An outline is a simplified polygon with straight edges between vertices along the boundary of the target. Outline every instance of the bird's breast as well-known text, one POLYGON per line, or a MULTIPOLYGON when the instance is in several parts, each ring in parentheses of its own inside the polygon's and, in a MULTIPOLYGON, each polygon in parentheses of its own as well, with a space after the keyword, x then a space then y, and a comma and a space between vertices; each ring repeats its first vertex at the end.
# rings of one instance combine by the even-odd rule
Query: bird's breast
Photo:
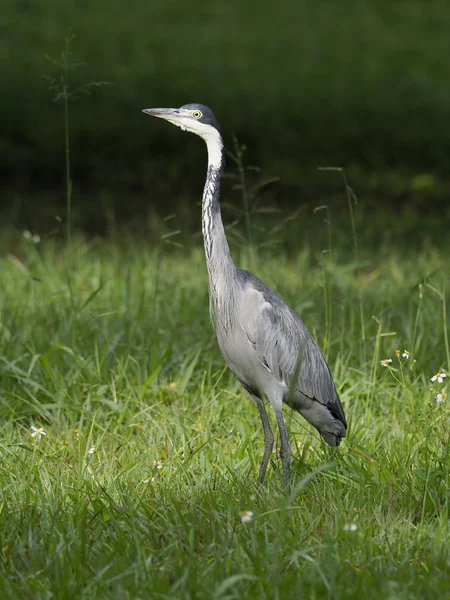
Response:
POLYGON ((223 357, 231 370, 245 387, 250 390, 260 390, 262 393, 267 387, 268 382, 266 380, 270 374, 263 368, 259 357, 256 351, 249 342, 242 328, 238 325, 229 329, 225 329, 216 325, 216 330, 218 343, 223 357))

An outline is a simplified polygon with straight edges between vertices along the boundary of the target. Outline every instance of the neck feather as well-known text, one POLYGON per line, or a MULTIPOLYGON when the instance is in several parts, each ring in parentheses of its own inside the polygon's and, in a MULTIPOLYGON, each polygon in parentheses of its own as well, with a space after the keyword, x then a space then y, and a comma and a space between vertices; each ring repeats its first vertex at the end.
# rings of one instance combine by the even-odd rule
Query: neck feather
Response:
POLYGON ((204 135, 204 139, 207 145, 208 155, 208 167, 212 167, 223 170, 225 161, 224 158, 223 141, 220 134, 216 129, 213 129, 204 135))
POLYGON ((233 272, 236 268, 234 264, 224 230, 219 203, 221 182, 224 166, 223 142, 219 133, 215 131, 204 138, 207 144, 208 152, 208 167, 206 180, 204 188, 202 206, 202 226, 207 267, 209 278, 211 299, 214 305, 226 283, 227 276, 233 272))

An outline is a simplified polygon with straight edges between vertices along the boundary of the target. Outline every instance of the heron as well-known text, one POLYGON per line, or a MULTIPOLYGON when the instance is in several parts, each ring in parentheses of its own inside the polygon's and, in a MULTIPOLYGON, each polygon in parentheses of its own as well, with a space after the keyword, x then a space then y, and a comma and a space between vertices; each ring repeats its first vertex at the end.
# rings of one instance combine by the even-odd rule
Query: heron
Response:
POLYGON ((221 182, 225 165, 224 146, 220 127, 211 109, 204 105, 195 103, 176 108, 151 108, 142 110, 146 114, 165 120, 182 129, 200 136, 207 143, 208 163, 202 199, 202 229, 209 286, 210 309, 219 347, 226 363, 255 403, 261 419, 264 435, 264 452, 259 471, 259 481, 262 486, 274 444, 274 437, 266 408, 268 402, 274 410, 280 437, 280 454, 285 485, 290 486, 291 449, 283 417, 283 404, 300 413, 319 433, 328 445, 338 447, 347 430, 347 421, 329 367, 318 345, 300 318, 279 296, 253 274, 236 266, 232 258, 221 215, 220 202, 221 182))

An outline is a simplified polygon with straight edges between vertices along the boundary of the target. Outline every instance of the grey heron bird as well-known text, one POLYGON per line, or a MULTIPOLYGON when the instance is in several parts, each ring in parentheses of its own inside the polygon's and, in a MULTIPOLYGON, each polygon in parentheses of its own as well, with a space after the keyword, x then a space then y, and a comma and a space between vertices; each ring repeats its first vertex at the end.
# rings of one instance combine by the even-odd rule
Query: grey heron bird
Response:
POLYGON ((259 472, 259 480, 262 485, 273 447, 274 438, 265 405, 266 398, 274 410, 280 435, 280 452, 285 483, 289 487, 291 450, 282 414, 283 402, 297 411, 316 428, 327 444, 337 447, 346 433, 347 425, 343 409, 328 366, 320 348, 296 313, 273 291, 254 275, 237 267, 233 260, 224 230, 219 202, 221 181, 224 168, 224 149, 219 125, 212 111, 202 104, 188 104, 178 108, 152 108, 143 110, 145 114, 164 119, 186 131, 198 134, 207 144, 208 164, 202 202, 202 227, 209 283, 210 306, 220 350, 227 364, 256 404, 261 418, 264 434, 264 453, 259 472))

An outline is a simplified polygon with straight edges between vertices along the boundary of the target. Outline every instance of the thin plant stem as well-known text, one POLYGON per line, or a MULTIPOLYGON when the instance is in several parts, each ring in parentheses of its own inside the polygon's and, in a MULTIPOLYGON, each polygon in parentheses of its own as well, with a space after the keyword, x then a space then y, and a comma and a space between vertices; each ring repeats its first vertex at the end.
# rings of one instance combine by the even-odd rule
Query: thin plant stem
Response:
POLYGON ((325 210, 327 215, 325 221, 327 225, 328 247, 323 253, 322 270, 323 291, 324 295, 325 315, 325 329, 323 345, 323 351, 325 356, 328 356, 329 348, 331 344, 331 334, 332 312, 331 291, 327 276, 327 272, 331 272, 332 254, 332 245, 331 222, 330 211, 328 205, 321 205, 323 206, 316 207, 313 212, 315 213, 321 210, 325 210), (327 253, 328 258, 323 257, 327 253))
POLYGON ((238 174, 239 187, 241 191, 242 200, 244 211, 245 226, 247 243, 249 250, 250 268, 255 268, 255 255, 253 241, 253 235, 250 214, 250 200, 244 163, 244 158, 245 146, 241 146, 234 135, 233 141, 234 149, 234 155, 231 156, 235 162, 237 168, 238 174))
POLYGON ((69 119, 69 114, 68 82, 68 70, 67 63, 65 68, 64 95, 64 118, 65 140, 65 157, 66 179, 66 198, 67 212, 66 216, 67 224, 67 245, 68 253, 70 256, 71 246, 71 210, 72 190, 72 186, 70 166, 70 142, 69 119))
POLYGON ((247 240, 251 248, 253 245, 253 239, 251 221, 250 216, 249 197, 248 193, 247 184, 243 159, 243 147, 239 146, 239 145, 235 139, 236 155, 238 159, 237 164, 239 179, 242 195, 242 199, 244 207, 244 211, 246 228, 246 232, 247 240))
POLYGON ((447 319, 446 296, 445 289, 442 294, 443 314, 444 341, 446 350, 447 368, 448 372, 450 372, 450 348, 449 343, 448 326, 447 319))
MULTIPOLYGON (((348 203, 350 217, 352 230, 353 242, 355 259, 357 264, 357 274, 359 270, 359 249, 356 231, 356 227, 353 204, 357 202, 357 199, 352 189, 349 185, 346 176, 345 172, 342 168, 342 174, 345 186, 348 203)), ((363 304, 362 291, 362 287, 359 285, 358 290, 359 306, 362 347, 362 358, 363 364, 366 364, 366 336, 363 304)))
POLYGON ((415 356, 416 350, 416 342, 418 325, 422 307, 423 297, 423 286, 421 283, 419 286, 419 302, 416 313, 414 324, 413 332, 412 345, 411 352, 413 356, 415 356))
POLYGON ((444 341, 446 352, 447 368, 450 372, 450 350, 448 332, 447 314, 446 301, 446 295, 445 290, 441 292, 441 291, 432 285, 428 283, 425 285, 434 292, 438 297, 442 303, 442 317, 444 332, 444 341))
MULTIPOLYGON (((340 167, 320 167, 319 170, 340 172, 343 178, 348 203, 352 232, 354 254, 357 267, 357 275, 359 270, 359 248, 356 230, 356 224, 353 205, 357 203, 357 198, 349 184, 344 169, 340 167)), ((360 285, 358 290, 359 306, 359 313, 361 332, 361 354, 362 364, 366 365, 366 335, 364 315, 363 304, 362 289, 360 285)))
POLYGON ((58 60, 47 56, 47 59, 60 69, 60 73, 58 77, 48 77, 49 81, 49 88, 55 92, 53 100, 57 102, 62 100, 63 104, 64 124, 65 166, 66 186, 66 237, 68 256, 71 256, 71 242, 72 220, 71 214, 72 198, 72 187, 70 153, 70 129, 69 106, 69 100, 76 99, 82 94, 89 95, 93 87, 97 87, 105 85, 109 85, 109 82, 97 81, 92 81, 82 85, 72 91, 69 82, 69 71, 80 67, 83 63, 73 62, 71 58, 71 43, 75 36, 69 33, 65 40, 65 45, 58 60))

